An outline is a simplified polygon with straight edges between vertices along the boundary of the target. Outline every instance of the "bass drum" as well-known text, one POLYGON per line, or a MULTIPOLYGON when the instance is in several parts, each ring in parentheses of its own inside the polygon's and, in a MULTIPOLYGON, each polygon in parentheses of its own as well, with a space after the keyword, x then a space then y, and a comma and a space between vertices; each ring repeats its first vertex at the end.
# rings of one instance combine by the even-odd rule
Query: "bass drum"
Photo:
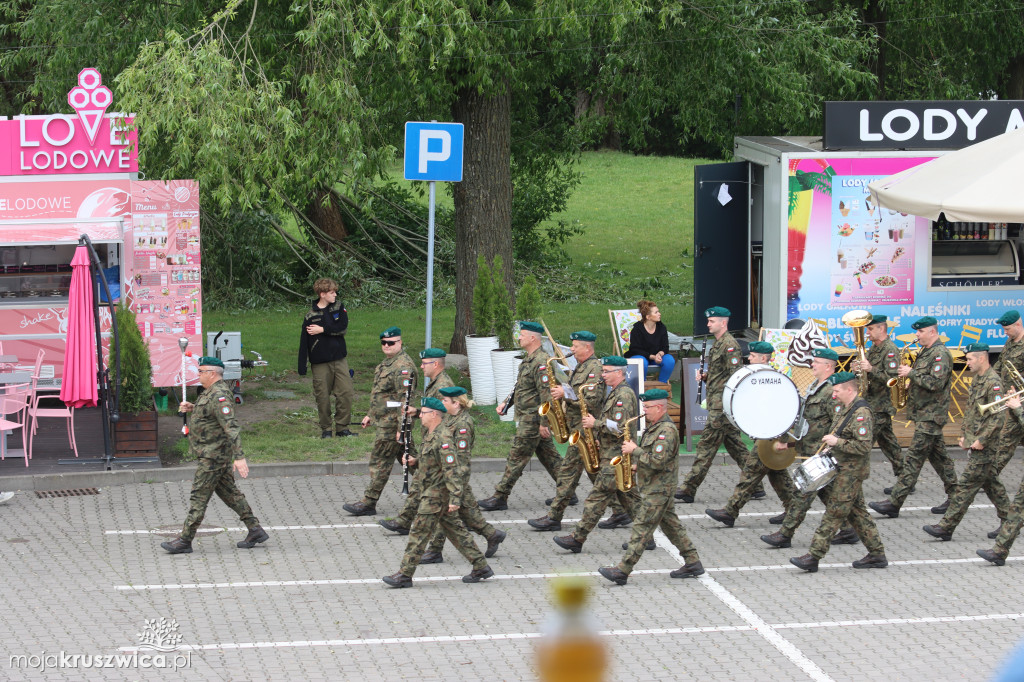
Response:
POLYGON ((800 406, 800 394, 794 382, 789 377, 767 365, 753 365, 740 368, 727 381, 723 394, 723 410, 728 419, 741 431, 754 439, 773 440, 785 433, 793 424, 797 418, 800 406))
POLYGON ((826 451, 812 456, 795 468, 792 474, 792 480, 798 492, 805 495, 817 491, 832 482, 838 472, 836 460, 826 451))

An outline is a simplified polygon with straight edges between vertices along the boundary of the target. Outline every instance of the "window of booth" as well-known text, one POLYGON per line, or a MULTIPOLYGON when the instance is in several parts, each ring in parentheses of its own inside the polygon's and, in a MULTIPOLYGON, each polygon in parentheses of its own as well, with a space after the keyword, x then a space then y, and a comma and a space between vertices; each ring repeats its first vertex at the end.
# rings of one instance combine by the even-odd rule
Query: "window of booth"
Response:
MULTIPOLYGON (((77 244, 70 243, 0 244, 0 306, 22 306, 26 304, 51 304, 68 300, 71 277, 71 263, 77 244)), ((120 281, 120 248, 117 242, 93 243, 100 261, 104 265, 108 284, 118 285, 120 281)), ((116 300, 118 296, 111 286, 112 294, 116 300)))
POLYGON ((955 223, 946 221, 943 216, 939 221, 932 222, 929 268, 929 290, 939 291, 951 288, 973 290, 993 290, 1017 288, 1021 285, 1021 225, 1014 223, 955 223))

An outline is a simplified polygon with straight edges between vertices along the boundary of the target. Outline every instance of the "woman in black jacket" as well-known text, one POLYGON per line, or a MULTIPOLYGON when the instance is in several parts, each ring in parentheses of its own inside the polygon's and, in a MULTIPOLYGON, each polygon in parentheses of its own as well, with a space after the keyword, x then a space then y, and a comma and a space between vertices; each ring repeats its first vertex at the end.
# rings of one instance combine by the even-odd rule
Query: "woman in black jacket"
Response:
POLYGON ((661 314, 655 303, 646 299, 638 302, 638 309, 642 319, 631 328, 628 348, 624 357, 639 357, 643 358, 645 375, 649 365, 660 366, 659 381, 668 383, 675 365, 675 357, 669 352, 667 327, 661 322, 661 314))

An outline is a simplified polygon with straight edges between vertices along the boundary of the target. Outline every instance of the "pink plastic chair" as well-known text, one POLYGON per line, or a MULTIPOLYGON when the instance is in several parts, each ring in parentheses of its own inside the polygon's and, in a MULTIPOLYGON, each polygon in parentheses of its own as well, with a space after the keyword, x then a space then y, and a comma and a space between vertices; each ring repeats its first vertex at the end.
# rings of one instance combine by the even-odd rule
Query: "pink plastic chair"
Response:
POLYGON ((0 460, 5 459, 6 453, 6 436, 5 431, 21 429, 23 451, 26 468, 32 455, 30 441, 26 442, 26 412, 29 407, 31 396, 31 386, 28 382, 24 384, 6 386, 0 396, 0 438, 3 442, 0 446, 0 460))
MULTIPOLYGON (((74 430, 74 408, 63 405, 56 407, 39 407, 40 399, 48 398, 52 399, 56 396, 50 396, 35 394, 33 389, 27 410, 28 416, 31 420, 31 426, 28 437, 28 456, 31 457, 32 441, 38 429, 38 419, 43 418, 62 418, 67 420, 67 433, 70 445, 75 457, 78 457, 77 447, 74 430)), ((33 377, 33 388, 35 381, 35 377, 33 377)))

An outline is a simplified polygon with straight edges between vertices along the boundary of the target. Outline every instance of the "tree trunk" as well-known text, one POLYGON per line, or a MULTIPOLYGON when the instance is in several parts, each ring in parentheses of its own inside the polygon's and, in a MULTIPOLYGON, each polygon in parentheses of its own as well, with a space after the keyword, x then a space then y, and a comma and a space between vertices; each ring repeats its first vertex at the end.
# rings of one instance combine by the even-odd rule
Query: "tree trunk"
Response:
POLYGON ((330 188, 324 187, 318 187, 314 192, 310 202, 306 209, 306 215, 318 228, 320 232, 313 235, 314 239, 323 251, 331 251, 335 248, 333 242, 345 241, 348 235, 344 220, 338 204, 338 198, 330 188))
POLYGON ((489 264, 496 255, 500 255, 504 263, 505 284, 514 306, 513 267, 513 243, 511 231, 512 184, 510 161, 511 97, 506 86, 501 94, 482 95, 472 88, 462 89, 452 107, 454 121, 464 123, 464 166, 463 181, 453 185, 456 239, 456 311, 454 332, 449 348, 452 353, 465 353, 465 336, 474 332, 472 316, 472 302, 477 273, 477 256, 482 253, 489 264))

